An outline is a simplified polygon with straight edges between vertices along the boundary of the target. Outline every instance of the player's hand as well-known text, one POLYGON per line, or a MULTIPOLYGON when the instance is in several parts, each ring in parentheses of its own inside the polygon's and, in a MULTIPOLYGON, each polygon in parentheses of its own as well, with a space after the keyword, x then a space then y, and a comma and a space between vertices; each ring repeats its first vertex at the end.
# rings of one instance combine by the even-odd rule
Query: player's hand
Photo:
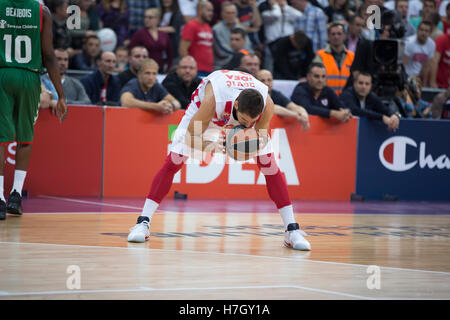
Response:
POLYGON ((62 123, 65 119, 67 116, 68 109, 66 103, 64 99, 58 99, 55 110, 57 118, 59 119, 60 123, 62 123))

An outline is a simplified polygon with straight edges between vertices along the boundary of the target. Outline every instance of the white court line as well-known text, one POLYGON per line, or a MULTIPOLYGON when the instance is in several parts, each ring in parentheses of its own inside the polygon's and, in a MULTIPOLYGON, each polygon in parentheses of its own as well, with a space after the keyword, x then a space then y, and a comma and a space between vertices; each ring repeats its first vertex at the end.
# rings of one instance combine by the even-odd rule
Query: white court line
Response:
POLYGON ((186 288, 152 288, 144 287, 132 289, 127 289, 91 290, 67 290, 53 291, 31 292, 0 292, 0 297, 24 296, 33 295, 51 295, 74 294, 79 294, 86 293, 90 294, 95 293, 115 293, 138 292, 147 292, 170 291, 196 291, 219 290, 234 290, 257 289, 278 289, 282 288, 293 289, 298 289, 315 292, 359 299, 368 300, 376 300, 376 298, 366 297, 367 296, 354 295, 340 292, 299 286, 275 285, 271 286, 247 286, 225 287, 186 288))
MULTIPOLYGON (((368 268, 371 265, 353 264, 340 262, 336 262, 316 260, 304 259, 304 257, 292 258, 270 256, 250 255, 246 254, 230 253, 210 252, 202 251, 182 250, 160 249, 125 247, 99 246, 80 245, 60 244, 36 243, 14 242, 4 242, 0 241, 0 244, 25 245, 46 246, 55 246, 72 247, 83 248, 106 249, 111 249, 132 250, 148 252, 158 252, 165 253, 163 252, 178 253, 195 254, 218 255, 232 256, 265 259, 283 260, 301 262, 305 262, 323 264, 340 265, 344 266, 368 268)), ((449 272, 415 269, 401 268, 385 266, 378 266, 382 269, 397 271, 404 271, 436 274, 450 276, 450 272, 449 272)), ((309 252, 299 252, 300 254, 309 252)))

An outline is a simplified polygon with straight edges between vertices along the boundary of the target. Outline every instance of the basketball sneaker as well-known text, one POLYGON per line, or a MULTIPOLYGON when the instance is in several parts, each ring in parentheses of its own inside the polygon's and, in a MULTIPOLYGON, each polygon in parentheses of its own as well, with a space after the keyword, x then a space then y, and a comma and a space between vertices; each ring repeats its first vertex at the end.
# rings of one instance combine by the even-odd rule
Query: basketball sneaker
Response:
POLYGON ((309 251, 311 250, 311 247, 310 243, 303 237, 307 235, 304 231, 300 230, 298 223, 292 223, 287 226, 287 230, 285 231, 285 235, 284 244, 286 247, 291 248, 298 250, 309 251))
POLYGON ((135 242, 142 243, 148 240, 150 235, 150 230, 149 232, 150 225, 150 221, 148 217, 144 216, 139 216, 137 220, 137 223, 133 228, 132 227, 128 236, 128 241, 131 242, 135 242))
POLYGON ((7 208, 6 210, 6 205, 5 201, 4 201, 0 199, 0 220, 5 220, 6 218, 6 214, 7 208))
POLYGON ((7 212, 12 214, 21 215, 22 215, 22 207, 21 203, 22 199, 21 195, 15 190, 9 195, 7 205, 7 212))

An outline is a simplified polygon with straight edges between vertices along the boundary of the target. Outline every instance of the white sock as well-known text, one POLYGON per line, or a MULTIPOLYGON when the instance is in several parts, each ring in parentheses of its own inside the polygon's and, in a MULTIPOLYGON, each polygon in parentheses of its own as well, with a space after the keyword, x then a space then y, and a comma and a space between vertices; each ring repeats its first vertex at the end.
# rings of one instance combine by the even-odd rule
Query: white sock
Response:
POLYGON ((285 230, 287 230, 287 226, 292 223, 296 223, 294 216, 293 210, 293 206, 291 205, 289 205, 279 209, 279 212, 281 216, 285 226, 285 230))
POLYGON ((147 216, 149 219, 151 224, 151 221, 152 217, 159 205, 159 204, 152 200, 147 198, 144 205, 141 216, 147 216))
POLYGON ((14 182, 13 186, 11 190, 11 194, 15 189, 20 195, 22 194, 22 190, 26 176, 27 172, 22 170, 15 170, 14 178, 14 182))
POLYGON ((6 201, 4 194, 4 176, 0 176, 0 199, 4 201, 6 201))

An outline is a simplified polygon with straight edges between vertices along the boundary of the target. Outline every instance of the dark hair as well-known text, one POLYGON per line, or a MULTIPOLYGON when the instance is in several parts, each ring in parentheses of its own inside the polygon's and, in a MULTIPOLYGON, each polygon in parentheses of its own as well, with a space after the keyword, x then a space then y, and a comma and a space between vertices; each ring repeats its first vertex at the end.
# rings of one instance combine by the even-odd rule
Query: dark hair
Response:
POLYGON ((313 68, 316 67, 326 69, 325 65, 322 63, 318 62, 314 62, 310 64, 308 68, 307 73, 310 74, 313 68))
MULTIPOLYGON (((433 30, 433 27, 434 21, 427 20, 423 20, 419 23, 418 28, 419 29, 421 25, 424 25, 429 26, 431 31, 433 30)), ((434 18, 431 16, 427 17, 430 18, 434 18)), ((436 25, 439 23, 435 23, 436 25)))
POLYGON ((240 34, 244 39, 246 36, 246 31, 244 29, 237 27, 236 27, 231 30, 230 34, 240 34))
POLYGON ((99 37, 95 35, 90 35, 86 37, 84 37, 83 42, 83 44, 87 43, 90 39, 96 39, 100 41, 101 42, 99 37))
POLYGON ((372 80, 372 75, 370 73, 362 71, 361 71, 356 75, 358 76, 355 76, 353 81, 356 82, 361 75, 363 76, 370 77, 372 80))
MULTIPOLYGON (((364 19, 359 15, 355 14, 356 15, 351 15, 348 19, 348 23, 351 24, 353 24, 355 22, 356 18, 364 19)), ((408 0, 403 0, 406 1, 408 0)))
POLYGON ((308 36, 306 35, 304 31, 300 30, 297 30, 293 35, 293 39, 296 44, 302 49, 304 48, 309 40, 308 36))
POLYGON ((264 101, 263 97, 260 92, 254 89, 244 89, 237 98, 238 104, 238 111, 242 113, 246 114, 253 118, 255 118, 261 114, 264 108, 264 101))
POLYGON ((433 6, 436 7, 436 1, 434 0, 424 0, 424 4, 425 2, 429 2, 433 3, 433 6))
POLYGON ((338 22, 333 22, 328 24, 327 32, 330 33, 331 29, 337 27, 341 27, 343 32, 345 33, 345 27, 342 23, 338 22))

